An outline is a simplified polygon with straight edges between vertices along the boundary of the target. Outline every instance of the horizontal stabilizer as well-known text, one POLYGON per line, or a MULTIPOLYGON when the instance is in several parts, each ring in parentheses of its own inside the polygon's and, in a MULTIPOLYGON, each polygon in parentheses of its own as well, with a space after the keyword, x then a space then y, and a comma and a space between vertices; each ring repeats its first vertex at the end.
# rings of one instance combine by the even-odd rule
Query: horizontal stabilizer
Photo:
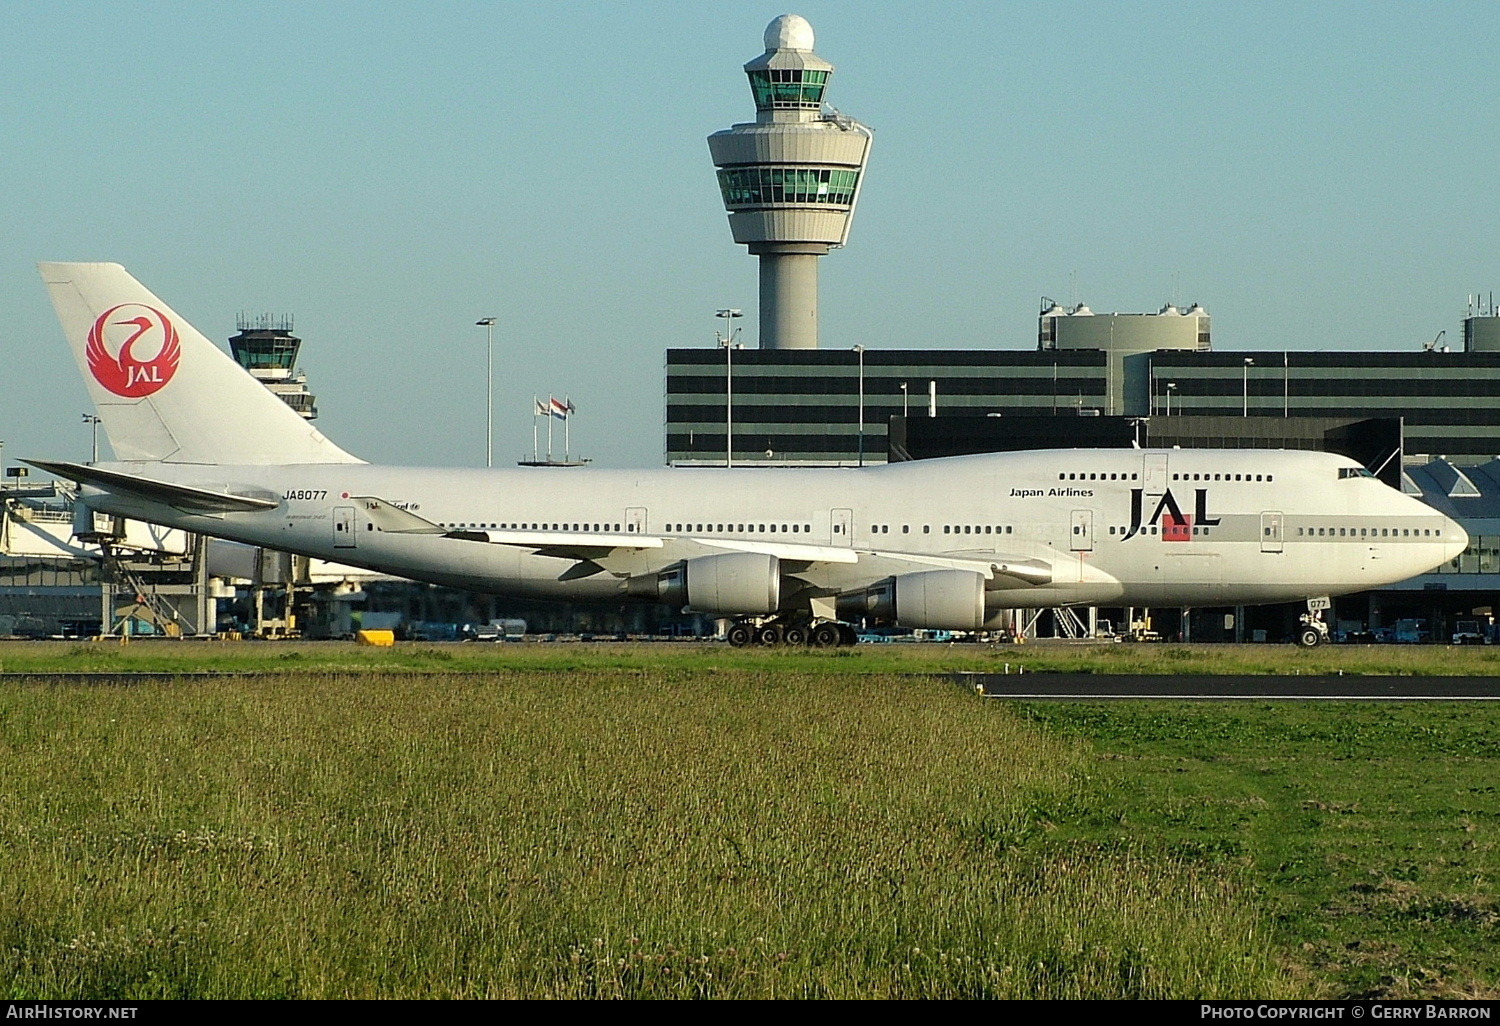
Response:
POLYGON ((24 460, 30 465, 57 476, 113 493, 130 495, 192 513, 255 512, 278 508, 279 504, 276 500, 237 495, 165 482, 76 463, 33 460, 24 460))

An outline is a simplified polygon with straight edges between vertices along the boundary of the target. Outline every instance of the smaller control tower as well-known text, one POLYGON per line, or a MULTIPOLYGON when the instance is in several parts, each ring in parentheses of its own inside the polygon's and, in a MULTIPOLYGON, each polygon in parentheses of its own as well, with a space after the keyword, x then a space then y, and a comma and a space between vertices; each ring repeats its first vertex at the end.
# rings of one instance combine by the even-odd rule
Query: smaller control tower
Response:
POLYGON ((292 334, 292 320, 290 316, 274 317, 270 315, 251 317, 240 315, 237 323, 238 333, 229 339, 232 354, 235 360, 301 416, 309 420, 317 418, 315 397, 308 388, 306 375, 295 368, 302 340, 292 334))
POLYGON ((823 109, 823 97, 834 66, 813 53, 814 37, 810 23, 795 14, 775 18, 764 32, 765 53, 744 65, 757 109, 757 120, 712 134, 708 140, 735 243, 747 244, 750 253, 760 258, 759 321, 761 349, 816 349, 818 344, 818 259, 846 241, 872 139, 871 130, 848 117, 823 109))

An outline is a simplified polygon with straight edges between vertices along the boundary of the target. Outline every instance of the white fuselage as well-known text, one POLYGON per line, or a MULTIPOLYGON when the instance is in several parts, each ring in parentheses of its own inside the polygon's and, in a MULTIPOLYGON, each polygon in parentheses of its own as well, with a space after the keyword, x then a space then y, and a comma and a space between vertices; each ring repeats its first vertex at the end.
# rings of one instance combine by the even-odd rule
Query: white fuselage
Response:
POLYGON ((190 514, 138 498, 84 489, 93 508, 188 530, 470 590, 535 598, 599 600, 621 598, 627 581, 702 555, 732 551, 771 552, 819 594, 838 594, 925 567, 1028 561, 1048 567, 1047 581, 997 576, 1007 608, 1089 604, 1205 606, 1289 601, 1383 586, 1432 569, 1463 550, 1468 538, 1455 521, 1366 475, 1349 459, 1320 453, 1253 450, 1085 450, 1081 448, 961 457, 852 469, 545 470, 416 469, 359 464, 270 466, 106 465, 110 469, 279 502, 274 510, 214 515, 190 514), (358 499, 372 496, 465 537, 387 530, 358 499))

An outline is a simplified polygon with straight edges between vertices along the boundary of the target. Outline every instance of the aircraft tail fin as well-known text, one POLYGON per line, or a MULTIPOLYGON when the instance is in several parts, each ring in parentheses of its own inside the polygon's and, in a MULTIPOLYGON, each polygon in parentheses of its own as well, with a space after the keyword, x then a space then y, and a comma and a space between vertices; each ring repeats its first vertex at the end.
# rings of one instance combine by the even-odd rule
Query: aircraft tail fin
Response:
POLYGON ((116 263, 39 263, 39 268, 117 460, 232 465, 355 463, 363 462, 336 446, 116 263))

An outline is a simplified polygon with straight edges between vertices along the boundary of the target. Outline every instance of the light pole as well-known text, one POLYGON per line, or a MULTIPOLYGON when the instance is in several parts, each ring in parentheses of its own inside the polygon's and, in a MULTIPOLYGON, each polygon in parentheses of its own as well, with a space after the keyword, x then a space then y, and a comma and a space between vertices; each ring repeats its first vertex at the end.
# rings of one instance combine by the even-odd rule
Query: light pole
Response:
POLYGON ((903 393, 903 418, 908 417, 908 407, 909 395, 908 382, 903 381, 900 386, 903 393))
POLYGON ((485 326, 487 330, 487 357, 486 402, 487 411, 486 422, 486 467, 492 467, 493 411, 493 327, 496 321, 496 317, 485 317, 475 322, 476 326, 485 326))
POLYGON ((862 468, 864 457, 864 357, 865 347, 861 345, 854 345, 853 350, 858 356, 858 465, 862 468))
POLYGON ((724 319, 727 335, 716 331, 716 338, 719 346, 725 349, 726 357, 726 468, 732 467, 732 352, 735 347, 734 338, 740 329, 734 326, 734 320, 743 316, 742 310, 733 308, 727 308, 716 311, 715 317, 724 319))
POLYGON ((97 432, 100 419, 97 415, 85 413, 82 416, 82 422, 91 426, 92 442, 92 454, 91 463, 98 463, 98 455, 97 432))
POLYGON ((1244 362, 1242 378, 1242 387, 1243 405, 1242 416, 1248 418, 1248 370, 1254 363, 1253 358, 1244 358, 1244 362))
POLYGON ((1174 382, 1168 382, 1166 385, 1166 415, 1171 417, 1171 409, 1172 395, 1178 385, 1174 382))

